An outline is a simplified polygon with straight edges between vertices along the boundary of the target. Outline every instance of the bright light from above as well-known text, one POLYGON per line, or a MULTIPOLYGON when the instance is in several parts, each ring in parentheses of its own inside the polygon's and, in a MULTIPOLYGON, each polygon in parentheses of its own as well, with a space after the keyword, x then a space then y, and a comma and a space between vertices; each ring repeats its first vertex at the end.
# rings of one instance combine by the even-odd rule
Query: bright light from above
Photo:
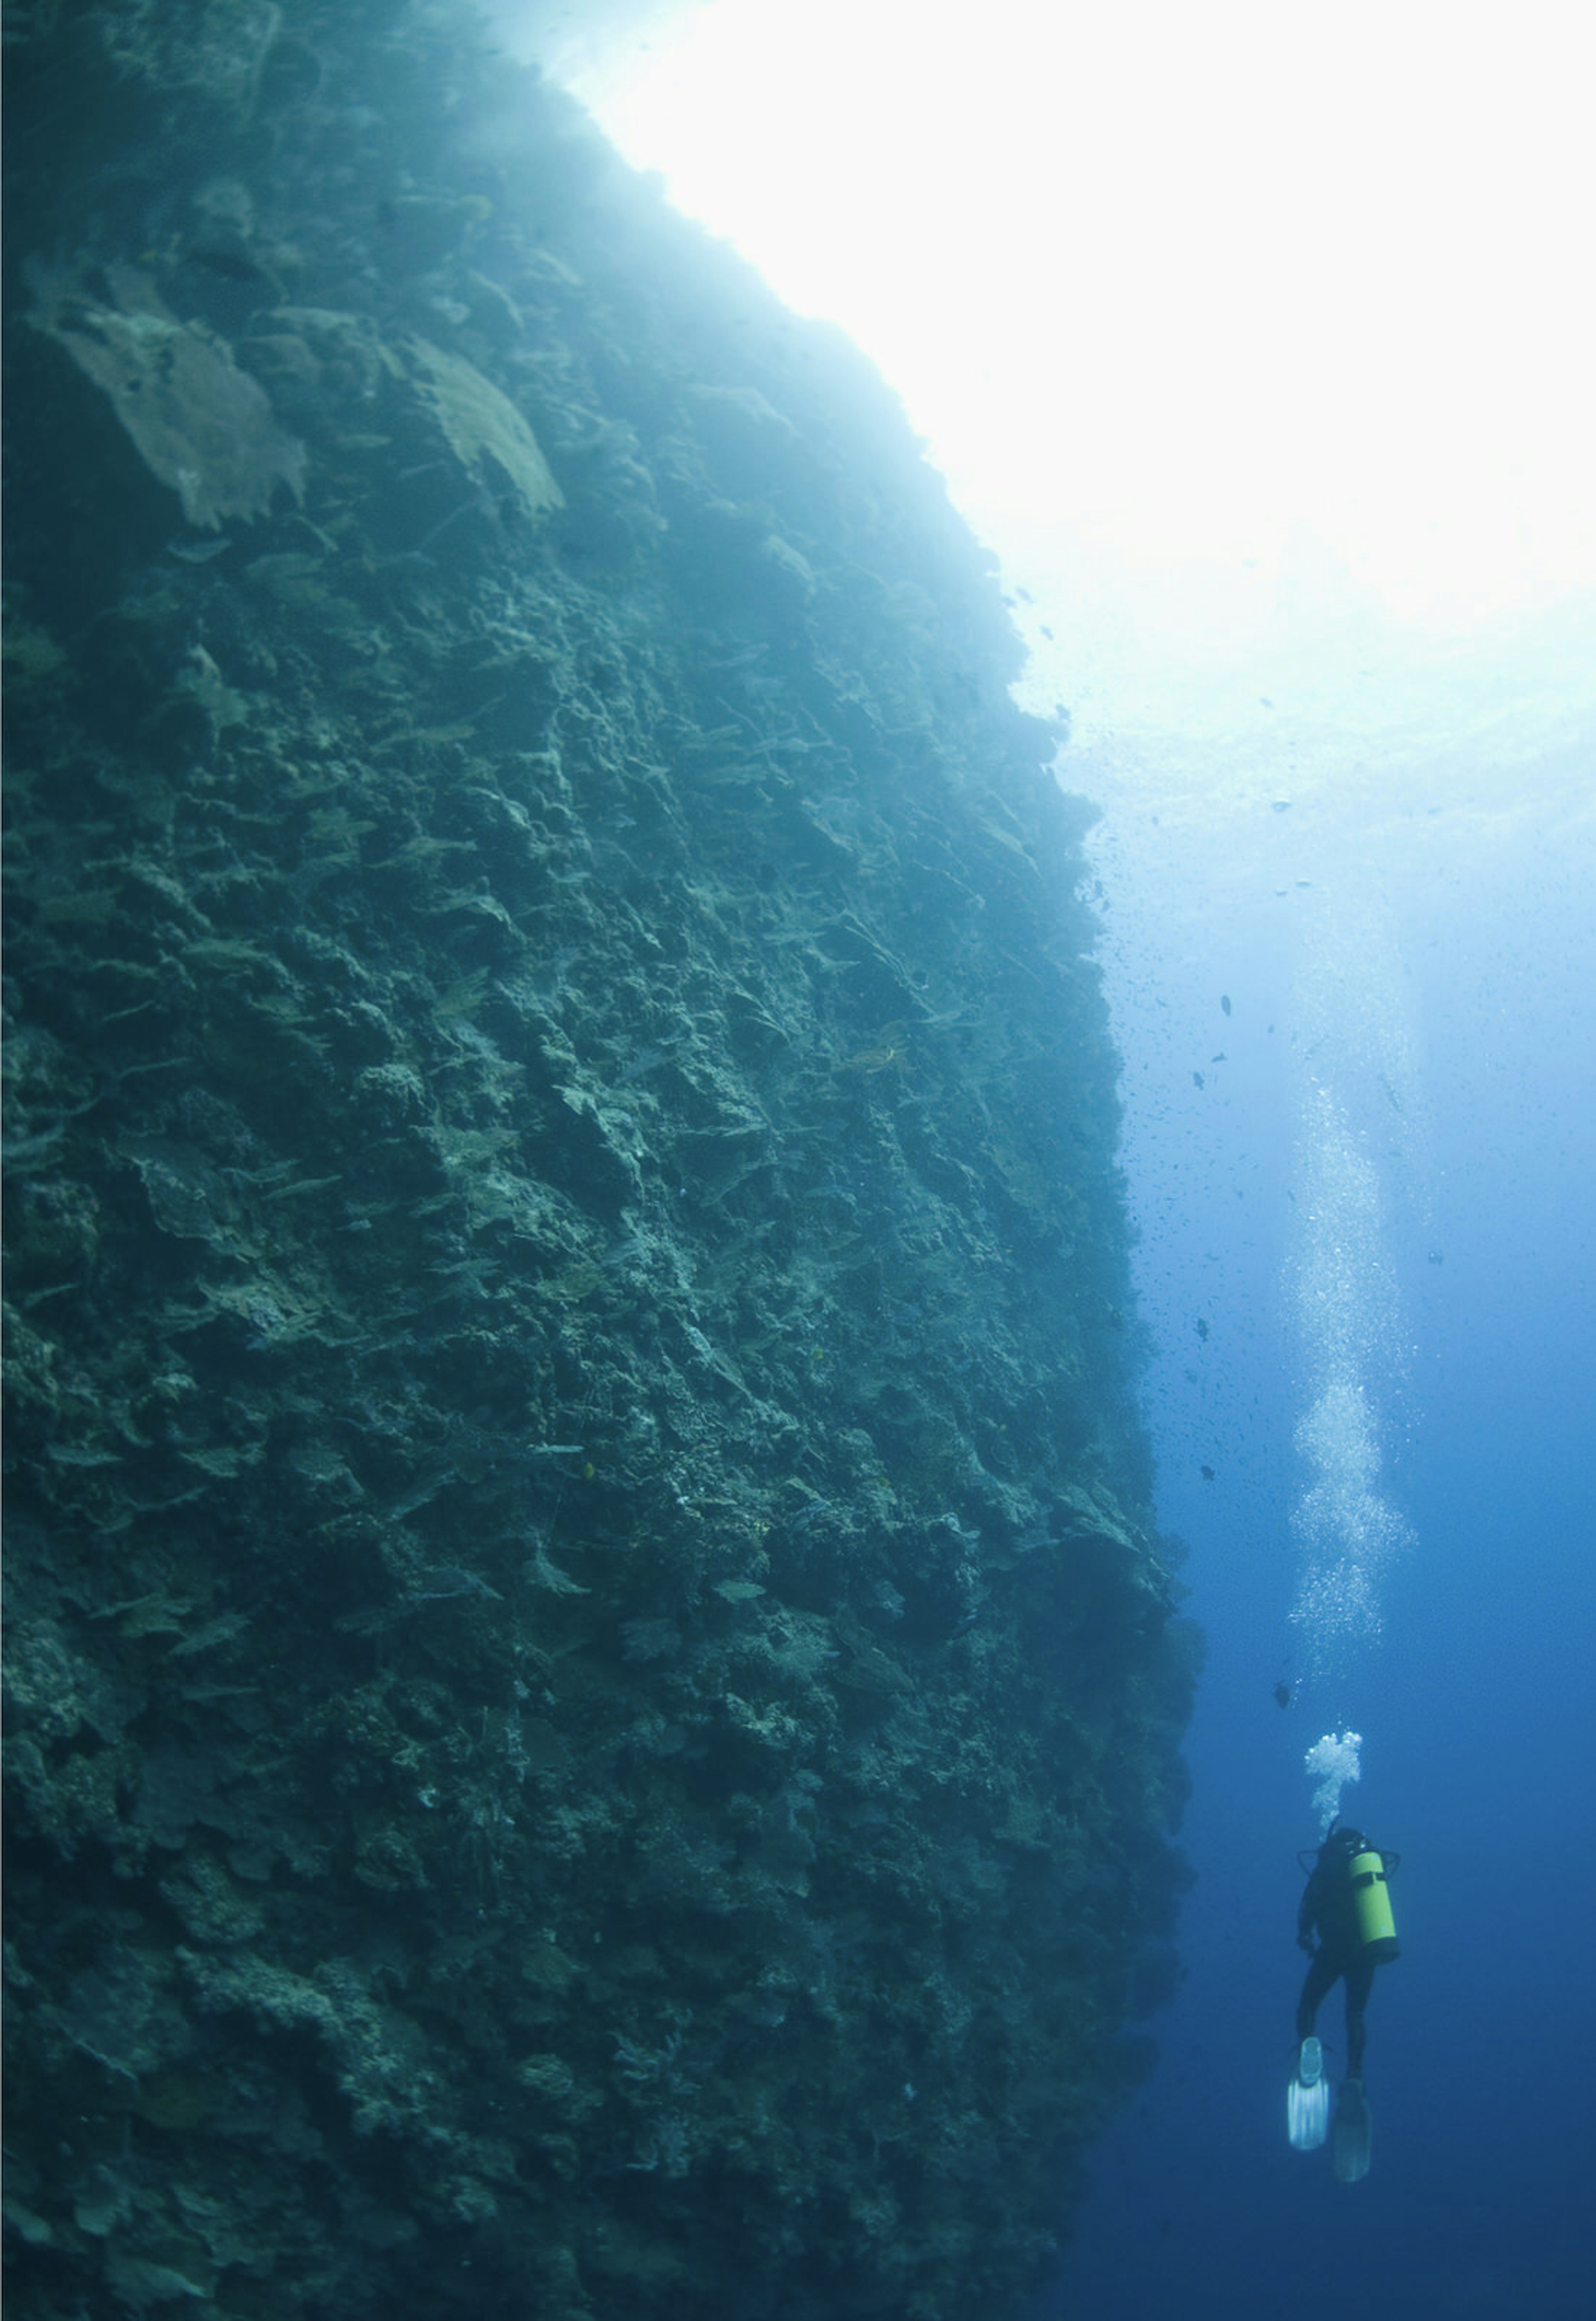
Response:
POLYGON ((575 78, 579 91, 633 161, 661 171, 675 203, 738 244, 792 305, 842 323, 892 380, 966 512, 1018 571, 1013 542, 1065 533, 1139 568, 1272 563, 1290 531, 1307 531, 1401 615, 1456 625, 1596 581, 1596 331, 1591 314, 1590 232, 1596 207, 1582 13, 1567 5, 1472 5, 1468 0, 989 0, 967 12, 917 0, 709 0, 575 78))

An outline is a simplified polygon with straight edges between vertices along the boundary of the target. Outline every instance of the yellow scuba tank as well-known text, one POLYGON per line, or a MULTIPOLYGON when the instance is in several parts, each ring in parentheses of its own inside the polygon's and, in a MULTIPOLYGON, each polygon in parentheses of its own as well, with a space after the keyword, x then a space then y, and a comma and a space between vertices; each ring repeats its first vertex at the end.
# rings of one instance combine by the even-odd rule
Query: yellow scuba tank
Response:
POLYGON ((1400 1955, 1390 1898, 1385 1860, 1376 1849, 1366 1847, 1352 1857, 1348 1868, 1363 1958, 1373 1962, 1390 1962, 1400 1955))

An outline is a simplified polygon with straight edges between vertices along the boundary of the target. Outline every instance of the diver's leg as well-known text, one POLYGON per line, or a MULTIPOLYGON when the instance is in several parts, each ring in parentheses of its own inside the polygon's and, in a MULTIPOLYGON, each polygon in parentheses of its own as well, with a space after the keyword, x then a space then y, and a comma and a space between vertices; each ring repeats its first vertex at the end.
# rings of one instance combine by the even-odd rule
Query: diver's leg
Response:
POLYGON ((1317 2010, 1338 1974, 1339 1965, 1334 1954, 1322 1947, 1311 1961, 1302 1989, 1297 2014, 1298 2056, 1287 2093, 1288 2134, 1291 2145, 1298 2150, 1317 2150, 1325 2141, 1329 2117, 1329 2089, 1325 2075, 1322 2044, 1313 2032, 1317 2010))
POLYGON ((1342 1969, 1328 1948, 1322 1947, 1312 1959, 1306 1975, 1297 2011, 1296 2035, 1299 2042, 1312 2034, 1318 2007, 1342 1969))
POLYGON ((1345 1979, 1347 2046, 1347 2076, 1361 2080, 1366 2034, 1365 2011, 1373 1983, 1374 1970, 1373 1962, 1359 1960, 1347 1969, 1345 1979))
POLYGON ((1369 2173, 1372 2144, 1372 2121, 1362 2077, 1365 2034, 1365 2009, 1375 1972, 1373 1962, 1357 1957, 1345 1969, 1345 1996, 1348 2052, 1346 2069, 1337 2101, 1332 2137, 1334 2174, 1338 2182, 1349 2184, 1362 2180, 1369 2173))

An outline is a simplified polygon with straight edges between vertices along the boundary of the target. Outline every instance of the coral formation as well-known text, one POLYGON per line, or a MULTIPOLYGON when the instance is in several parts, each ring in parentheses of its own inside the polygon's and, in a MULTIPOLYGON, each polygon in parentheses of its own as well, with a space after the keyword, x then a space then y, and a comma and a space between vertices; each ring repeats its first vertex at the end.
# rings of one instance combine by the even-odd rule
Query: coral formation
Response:
POLYGON ((33 276, 40 301, 32 319, 105 395, 153 476, 177 491, 186 521, 198 528, 220 529, 223 518, 265 515, 279 483, 303 499, 304 449, 275 423, 268 397, 256 381, 235 365, 229 349, 199 325, 179 322, 167 311, 153 283, 129 265, 106 268, 113 301, 102 304, 67 280, 39 269, 33 276))
POLYGON ((409 344, 410 360, 423 379, 422 390, 455 455, 469 472, 490 460, 517 496, 523 514, 533 514, 562 505, 562 496, 523 415, 506 396, 461 356, 447 353, 419 338, 409 344))
POLYGON ((1170 1931, 1190 1647, 1147 1507, 1108 1036, 1081 884, 1084 810, 1053 782, 1055 733, 1011 705, 1017 648, 990 572, 877 378, 832 332, 801 323, 610 154, 570 103, 478 46, 455 7, 103 4, 21 19, 10 61, 9 226, 46 329, 7 332, 12 610, 6 1022, 9 2286, 14 2314, 485 2317, 943 2321, 1015 2311, 1066 2219, 1074 2167, 1129 2082, 1137 1964, 1170 1931))

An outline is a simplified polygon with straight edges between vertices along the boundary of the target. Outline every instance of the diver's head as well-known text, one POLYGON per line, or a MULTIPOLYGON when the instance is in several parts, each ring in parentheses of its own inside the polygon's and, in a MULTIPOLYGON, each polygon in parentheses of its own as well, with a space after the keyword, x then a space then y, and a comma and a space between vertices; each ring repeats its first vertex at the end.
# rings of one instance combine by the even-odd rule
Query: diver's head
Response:
POLYGON ((1322 1851, 1332 1853, 1344 1851, 1349 1855, 1363 1851, 1366 1842, 1362 1833, 1350 1825, 1342 1825, 1333 1829, 1327 1837, 1322 1851))

